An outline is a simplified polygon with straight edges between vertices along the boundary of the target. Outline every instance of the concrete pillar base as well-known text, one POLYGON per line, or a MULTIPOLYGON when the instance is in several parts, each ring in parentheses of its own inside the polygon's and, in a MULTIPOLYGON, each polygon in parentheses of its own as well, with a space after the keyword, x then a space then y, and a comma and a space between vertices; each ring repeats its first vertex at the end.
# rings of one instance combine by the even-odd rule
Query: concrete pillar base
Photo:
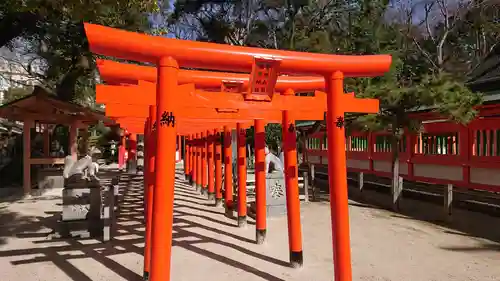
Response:
POLYGON ((303 253, 302 251, 298 252, 290 251, 290 263, 291 267, 295 268, 299 268, 303 266, 303 253))
POLYGON ((265 241, 266 235, 266 231, 265 229, 263 230, 256 229, 256 243, 259 244, 259 245, 264 243, 265 241))
POLYGON ((127 171, 127 173, 136 174, 138 170, 137 169, 137 165, 136 161, 132 160, 128 160, 127 163, 126 167, 127 171))
POLYGON ((225 211, 225 216, 229 218, 233 218, 233 209, 231 208, 226 208, 225 211))
POLYGON ((222 207, 223 203, 221 198, 216 198, 215 201, 215 207, 222 207))
POLYGON ((247 224, 247 217, 245 216, 238 216, 238 227, 245 227, 247 224))
POLYGON ((215 193, 213 192, 208 192, 208 200, 213 201, 215 198, 215 193))

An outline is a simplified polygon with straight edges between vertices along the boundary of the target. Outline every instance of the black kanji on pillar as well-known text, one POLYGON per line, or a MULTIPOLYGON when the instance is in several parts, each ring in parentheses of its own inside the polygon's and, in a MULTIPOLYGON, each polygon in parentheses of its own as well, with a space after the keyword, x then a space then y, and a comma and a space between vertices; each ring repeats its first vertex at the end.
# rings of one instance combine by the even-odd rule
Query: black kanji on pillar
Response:
POLYGON ((345 122, 343 117, 342 116, 338 116, 340 117, 337 117, 336 122, 336 127, 341 128, 344 126, 344 122, 345 122))
POLYGON ((152 130, 156 130, 157 122, 156 121, 153 123, 152 130))
POLYGON ((160 126, 164 127, 163 126, 165 125, 173 127, 175 127, 175 117, 172 112, 168 112, 164 111, 162 114, 160 121, 160 126))

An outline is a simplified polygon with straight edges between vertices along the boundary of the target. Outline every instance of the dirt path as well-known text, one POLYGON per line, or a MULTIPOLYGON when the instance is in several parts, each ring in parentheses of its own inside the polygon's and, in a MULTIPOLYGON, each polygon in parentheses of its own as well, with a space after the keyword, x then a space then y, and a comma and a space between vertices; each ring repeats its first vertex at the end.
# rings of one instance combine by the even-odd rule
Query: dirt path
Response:
MULTIPOLYGON (((179 183, 176 188, 172 281, 259 280, 297 280, 310 281, 333 280, 333 271, 331 247, 330 212, 328 202, 303 204, 302 212, 304 251, 304 268, 297 270, 286 267, 288 255, 287 226, 285 217, 268 219, 268 239, 265 245, 253 245, 255 229, 252 224, 243 229, 236 227, 235 221, 224 217, 222 209, 207 206, 208 202, 195 193, 189 186, 179 183)), ((61 210, 59 198, 40 198, 0 204, 0 281, 44 280, 53 281, 73 280, 77 281, 100 280, 142 280, 142 254, 144 228, 142 222, 142 188, 139 181, 129 181, 121 184, 123 196, 118 222, 118 231, 115 241, 103 244, 93 240, 49 240, 47 236, 56 219, 54 213, 61 210)), ((364 204, 350 202, 353 268, 354 280, 410 281, 477 280, 483 281, 500 280, 500 244, 483 239, 471 237, 463 233, 399 215, 364 204)), ((498 228, 498 219, 483 217, 485 224, 498 228)))

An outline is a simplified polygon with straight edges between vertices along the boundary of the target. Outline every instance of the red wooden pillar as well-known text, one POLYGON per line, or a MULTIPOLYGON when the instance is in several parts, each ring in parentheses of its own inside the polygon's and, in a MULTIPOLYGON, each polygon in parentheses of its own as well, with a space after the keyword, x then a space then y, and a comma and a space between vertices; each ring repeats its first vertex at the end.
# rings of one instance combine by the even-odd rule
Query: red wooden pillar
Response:
POLYGON ((128 162, 127 172, 132 173, 136 173, 137 171, 137 159, 136 155, 137 149, 137 134, 133 133, 132 133, 128 135, 130 136, 129 137, 128 144, 129 142, 128 149, 128 155, 127 164, 128 162))
POLYGON ((238 193, 238 226, 242 227, 247 224, 247 192, 246 182, 247 178, 246 159, 246 129, 242 128, 240 123, 237 123, 237 159, 238 193))
POLYGON ((224 186, 225 192, 224 197, 225 201, 226 215, 232 216, 233 206, 233 189, 232 158, 232 143, 231 130, 226 126, 224 126, 224 186))
POLYGON ((181 140, 181 136, 179 135, 177 135, 176 148, 176 161, 180 161, 182 159, 181 150, 181 144, 182 146, 181 140))
POLYGON ((193 134, 191 135, 190 144, 190 154, 191 152, 190 159, 190 184, 194 187, 195 187, 196 177, 196 138, 195 134, 193 134))
POLYGON ((265 154, 265 124, 264 120, 255 120, 254 125, 255 157, 255 182, 256 204, 256 243, 261 244, 265 241, 267 224, 266 219, 266 187, 265 154))
POLYGON ((369 170, 372 171, 374 170, 373 154, 375 150, 376 140, 376 136, 370 132, 368 134, 368 156, 369 166, 369 170))
POLYGON ((214 130, 214 138, 215 150, 214 148, 215 158, 215 206, 221 206, 222 204, 222 155, 221 136, 218 130, 214 130))
MULTIPOLYGON (((28 119, 24 119, 23 130, 23 190, 25 195, 30 194, 31 190, 31 166, 30 162, 31 158, 31 129, 33 126, 33 120, 28 119)), ((74 128, 71 128, 70 135, 70 142, 74 134, 71 134, 74 128)), ((74 159, 76 162, 76 157, 74 159)), ((70 145, 71 147, 71 142, 70 145)))
MULTIPOLYGON (((460 126, 459 135, 459 150, 458 152, 462 166, 462 176, 464 184, 470 184, 470 157, 472 154, 472 145, 474 142, 475 137, 473 133, 476 130, 471 130, 466 126, 460 126)), ((481 151, 481 149, 478 150, 481 151)))
POLYGON ((144 279, 148 281, 151 265, 151 253, 153 213, 155 178, 156 141, 156 130, 154 129, 156 126, 156 106, 151 105, 149 108, 149 123, 146 149, 147 159, 146 157, 147 167, 146 173, 147 178, 146 185, 147 183, 146 192, 146 215, 145 213, 146 221, 145 235, 144 258, 144 279))
POLYGON ((190 173, 190 149, 191 149, 189 136, 185 136, 184 139, 184 149, 185 147, 184 156, 184 168, 185 178, 188 182, 189 181, 190 173))
POLYGON ((319 156, 319 164, 323 164, 324 160, 323 159, 324 157, 322 152, 324 143, 324 138, 322 133, 321 136, 319 139, 319 146, 318 150, 322 153, 319 156))
MULTIPOLYGON (((43 144, 44 150, 43 148, 44 156, 44 157, 49 158, 50 156, 51 144, 50 137, 50 133, 49 129, 48 124, 46 124, 44 125, 43 136, 43 144)), ((87 150, 85 150, 85 153, 87 153, 88 147, 87 145, 87 150)), ((87 138, 88 140, 88 137, 87 138)))
POLYGON ((207 131, 207 139, 208 145, 207 149, 208 167, 208 199, 210 200, 215 200, 214 171, 214 135, 212 135, 210 131, 207 131))
POLYGON ((415 153, 415 148, 417 139, 417 135, 416 134, 409 131, 410 130, 405 130, 405 136, 403 136, 407 138, 406 148, 406 152, 408 156, 407 160, 408 172, 408 176, 413 177, 414 175, 414 167, 413 160, 415 153))
POLYGON ((196 188, 197 192, 201 192, 201 176, 202 178, 201 171, 201 144, 200 133, 196 134, 196 156, 195 154, 196 162, 196 180, 195 185, 196 183, 196 188))
POLYGON ((201 193, 204 194, 208 194, 207 187, 208 182, 207 179, 207 167, 208 169, 207 162, 207 152, 208 148, 207 137, 206 132, 202 132, 201 135, 201 160, 202 158, 201 167, 201 174, 202 178, 201 183, 201 188, 202 186, 201 193))
POLYGON ((151 119, 148 117, 145 122, 144 129, 144 149, 143 147, 144 155, 144 173, 143 180, 144 192, 143 196, 144 218, 144 222, 146 222, 147 212, 147 204, 148 184, 148 180, 149 176, 148 171, 148 164, 149 154, 147 148, 148 150, 148 143, 151 128, 150 121, 151 119))
POLYGON ((331 214, 333 254, 335 278, 334 281, 352 281, 349 223, 346 164, 344 119, 344 112, 342 100, 344 94, 343 87, 343 73, 339 72, 335 72, 329 77, 325 77, 327 93, 327 122, 328 144, 328 164, 331 214))
MULTIPOLYGON (((300 214, 300 204, 298 180, 297 153, 296 146, 296 134, 294 121, 291 117, 289 112, 285 110, 282 114, 282 134, 284 145, 285 178, 286 194, 287 215, 288 223, 288 233, 290 256, 289 256, 292 267, 301 267, 303 264, 302 237, 300 214)), ((295 95, 295 93, 291 90, 287 90, 284 95, 295 95)))
MULTIPOLYGON (((126 155, 126 136, 124 132, 123 136, 120 137, 120 143, 118 157, 118 165, 120 170, 125 169, 126 155)), ((73 131, 73 126, 71 127, 70 136, 70 140, 72 139, 71 135, 73 131)), ((73 155, 73 149, 71 149, 71 155, 73 155)), ((71 148, 74 146, 71 146, 71 140, 70 143, 71 148)), ((76 153, 74 157, 76 158, 76 153)))
POLYGON ((158 122, 157 127, 157 147, 156 151, 158 156, 155 163, 157 173, 155 173, 155 193, 153 207, 153 225, 152 242, 154 246, 152 248, 151 259, 152 263, 151 270, 151 281, 170 281, 171 250, 172 244, 173 210, 175 177, 176 128, 175 111, 175 95, 178 85, 177 80, 178 66, 176 61, 170 57, 165 57, 160 59, 157 65, 158 76, 157 95, 157 118, 158 122))

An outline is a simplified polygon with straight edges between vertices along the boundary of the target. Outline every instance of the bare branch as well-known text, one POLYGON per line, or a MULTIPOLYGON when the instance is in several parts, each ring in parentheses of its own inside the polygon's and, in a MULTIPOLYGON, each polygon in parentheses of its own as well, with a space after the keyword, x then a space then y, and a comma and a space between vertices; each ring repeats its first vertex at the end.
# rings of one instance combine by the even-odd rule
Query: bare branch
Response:
MULTIPOLYGON (((9 58, 0 55, 0 58, 4 59, 7 63, 9 65, 14 68, 21 69, 23 70, 21 71, 16 71, 2 72, 4 73, 3 77, 5 77, 5 74, 9 74, 11 77, 15 75, 29 77, 27 78, 31 81, 35 80, 41 84, 45 84, 46 77, 43 75, 37 72, 32 71, 32 66, 33 62, 37 60, 41 60, 41 58, 37 57, 33 57, 28 60, 27 66, 24 64, 16 60, 9 58)), ((8 80, 12 82, 16 82, 17 83, 18 81, 11 78, 5 78, 8 80)), ((22 84, 21 82, 18 84, 22 84)))
POLYGON ((447 30, 450 28, 449 23, 449 18, 448 5, 447 0, 436 0, 436 2, 438 5, 440 13, 443 18, 443 22, 446 30, 447 30))
POLYGON ((424 50, 416 39, 417 38, 412 38, 414 43, 422 54, 426 57, 426 59, 436 68, 434 69, 439 69, 438 65, 435 62, 431 55, 425 50, 424 50))
POLYGON ((436 2, 433 2, 425 4, 424 8, 425 12, 425 23, 427 31, 428 34, 430 39, 435 43, 436 43, 436 40, 431 29, 430 24, 429 16, 431 11, 433 7, 436 2))

